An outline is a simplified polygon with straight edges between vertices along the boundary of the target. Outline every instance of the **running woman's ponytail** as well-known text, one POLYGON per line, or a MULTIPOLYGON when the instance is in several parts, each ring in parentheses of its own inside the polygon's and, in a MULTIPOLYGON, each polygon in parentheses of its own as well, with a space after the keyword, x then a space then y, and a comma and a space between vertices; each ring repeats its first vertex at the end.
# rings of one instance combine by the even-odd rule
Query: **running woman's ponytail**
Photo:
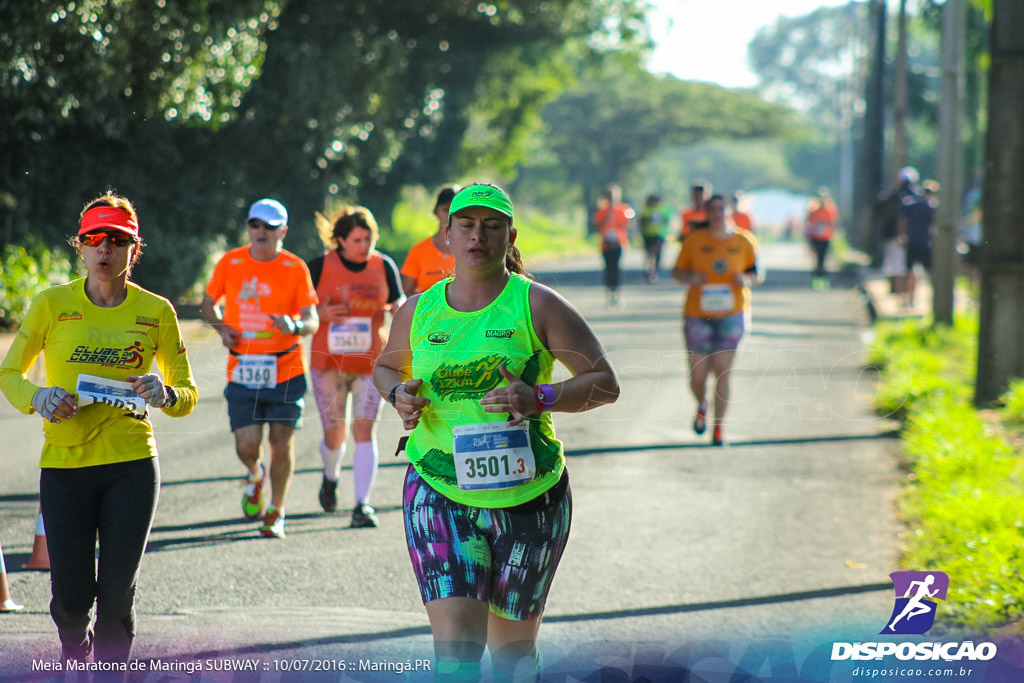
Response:
POLYGON ((520 251, 514 244, 510 243, 508 246, 506 255, 505 264, 506 267, 510 272, 525 275, 525 269, 520 251))

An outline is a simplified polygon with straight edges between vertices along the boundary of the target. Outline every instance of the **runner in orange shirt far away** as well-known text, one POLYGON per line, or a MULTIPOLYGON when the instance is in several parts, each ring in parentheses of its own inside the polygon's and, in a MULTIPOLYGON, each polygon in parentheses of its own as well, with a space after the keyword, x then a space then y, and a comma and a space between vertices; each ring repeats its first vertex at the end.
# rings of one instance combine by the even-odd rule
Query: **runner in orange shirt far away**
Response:
POLYGON ((706 201, 712 192, 712 185, 704 181, 694 181, 691 190, 692 205, 682 210, 680 215, 681 221, 681 229, 680 240, 684 239, 692 230, 703 225, 706 220, 706 201))
POLYGON ((604 283, 607 289, 606 307, 619 307, 620 262, 623 251, 628 244, 628 235, 635 217, 635 211, 627 204, 621 202, 621 190, 617 185, 611 185, 602 192, 594 218, 594 224, 601 238, 601 249, 605 266, 604 273, 604 283))
POLYGON ((730 202, 732 213, 732 219, 735 226, 751 232, 755 232, 755 226, 752 213, 749 212, 745 194, 741 191, 737 190, 730 198, 730 202))
POLYGON ((419 242, 411 248, 401 269, 402 288, 408 297, 424 290, 453 273, 455 264, 454 257, 442 234, 448 222, 448 210, 454 196, 460 188, 456 185, 445 185, 438 193, 433 213, 439 224, 435 233, 419 242))

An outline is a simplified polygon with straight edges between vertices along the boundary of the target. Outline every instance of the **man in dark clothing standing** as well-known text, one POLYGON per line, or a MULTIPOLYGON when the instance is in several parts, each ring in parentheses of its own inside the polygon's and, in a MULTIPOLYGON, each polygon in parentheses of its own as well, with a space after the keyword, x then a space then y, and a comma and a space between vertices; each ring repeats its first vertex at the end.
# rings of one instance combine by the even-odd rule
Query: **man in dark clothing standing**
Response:
POLYGON ((907 290, 904 296, 904 304, 908 307, 914 307, 915 303, 916 276, 915 267, 918 263, 930 273, 933 230, 933 221, 937 200, 938 184, 934 181, 926 181, 922 184, 924 195, 910 195, 904 199, 899 222, 899 239, 906 249, 907 290))

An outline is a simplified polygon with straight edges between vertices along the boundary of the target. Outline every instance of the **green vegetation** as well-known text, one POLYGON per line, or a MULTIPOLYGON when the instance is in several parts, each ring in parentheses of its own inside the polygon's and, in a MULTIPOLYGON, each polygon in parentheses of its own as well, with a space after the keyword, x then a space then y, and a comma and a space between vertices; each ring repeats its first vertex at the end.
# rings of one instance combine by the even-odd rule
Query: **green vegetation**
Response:
POLYGON ((877 399, 877 410, 882 414, 904 420, 912 413, 927 409, 931 402, 950 396, 958 402, 969 403, 972 395, 972 383, 976 369, 977 317, 959 316, 953 328, 936 327, 919 321, 889 322, 880 324, 876 329, 876 338, 869 357, 870 364, 882 369, 884 380, 877 399))
MULTIPOLYGON (((292 216, 289 249, 307 259, 322 250, 312 216, 332 199, 347 198, 371 208, 379 217, 390 217, 404 187, 439 184, 487 167, 511 169, 529 151, 518 143, 539 124, 539 109, 573 83, 581 60, 599 61, 603 52, 636 53, 646 44, 645 3, 634 0, 511 0, 500 3, 404 3, 400 11, 386 2, 246 0, 230 3, 188 0, 153 3, 44 1, 0 4, 0 111, 15 112, 0 130, 0 246, 23 243, 30 234, 59 245, 83 203, 111 186, 135 202, 148 251, 136 275, 139 285, 178 300, 201 278, 218 236, 237 244, 249 203, 265 195, 283 200, 292 216), (463 158, 463 142, 476 140, 484 158, 463 158)), ((512 171, 491 177, 513 179, 512 171)))
POLYGON ((61 251, 48 249, 37 240, 28 240, 26 246, 8 244, 4 246, 0 260, 2 264, 0 271, 0 328, 19 325, 33 297, 43 289, 54 284, 67 281, 72 267, 69 258, 61 251))
POLYGON ((1018 380, 1007 394, 1003 412, 977 411, 971 404, 976 352, 977 317, 964 317, 951 329, 935 328, 928 322, 887 323, 880 325, 870 359, 882 369, 883 382, 878 401, 878 412, 904 419, 904 450, 911 473, 900 500, 902 514, 909 528, 902 564, 909 569, 937 569, 951 575, 950 593, 942 612, 951 616, 957 627, 970 631, 993 628, 1024 621, 1024 464, 1013 441, 1021 436, 1011 431, 1024 403, 1024 380, 1018 380))
POLYGON ((1009 389, 1004 396, 1005 404, 1002 412, 1004 421, 1009 425, 1019 430, 1024 430, 1024 378, 1019 378, 1012 381, 1009 389))

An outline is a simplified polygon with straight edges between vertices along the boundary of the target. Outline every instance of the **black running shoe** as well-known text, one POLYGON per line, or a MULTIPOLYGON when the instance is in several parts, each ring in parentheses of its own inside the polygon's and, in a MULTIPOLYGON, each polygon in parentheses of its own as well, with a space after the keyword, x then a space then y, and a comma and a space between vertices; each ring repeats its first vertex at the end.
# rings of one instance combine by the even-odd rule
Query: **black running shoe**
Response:
POLYGON ((351 527, 356 528, 374 528, 379 526, 379 521, 375 513, 375 509, 367 504, 360 504, 353 509, 351 523, 351 527))
POLYGON ((330 480, 324 475, 319 493, 319 501, 324 511, 330 513, 335 511, 337 507, 337 486, 338 482, 335 480, 330 480))
POLYGON ((703 435, 706 429, 706 418, 708 410, 708 404, 705 400, 699 406, 694 419, 693 426, 694 432, 698 435, 703 435))

